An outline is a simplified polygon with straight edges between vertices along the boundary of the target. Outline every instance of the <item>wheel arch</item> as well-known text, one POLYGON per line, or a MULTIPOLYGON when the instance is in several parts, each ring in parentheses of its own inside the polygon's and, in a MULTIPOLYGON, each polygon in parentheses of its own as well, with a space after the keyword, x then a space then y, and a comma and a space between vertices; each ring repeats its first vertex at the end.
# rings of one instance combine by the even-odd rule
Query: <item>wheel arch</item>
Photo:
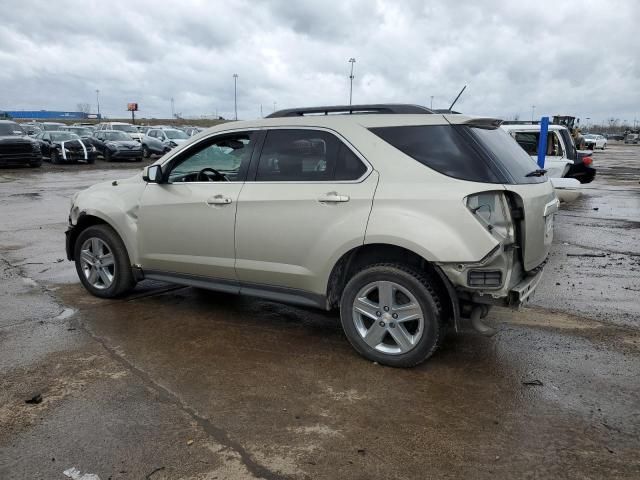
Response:
POLYGON ((85 212, 81 212, 78 217, 74 226, 68 231, 67 247, 67 255, 69 260, 75 260, 74 256, 75 244, 80 233, 90 226, 99 225, 106 225, 113 229, 115 233, 119 236, 125 246, 128 255, 131 259, 131 251, 130 247, 127 243, 126 239, 115 225, 114 223, 103 217, 98 214, 85 212))
POLYGON ((385 262, 392 263, 397 263, 415 268, 421 272, 426 274, 442 301, 444 310, 443 314, 457 330, 459 318, 459 304, 455 290, 439 267, 413 251, 401 246, 383 243, 361 245, 350 250, 343 254, 333 266, 327 282, 326 293, 327 305, 329 309, 336 308, 339 304, 342 293, 349 279, 357 272, 368 265, 385 262))

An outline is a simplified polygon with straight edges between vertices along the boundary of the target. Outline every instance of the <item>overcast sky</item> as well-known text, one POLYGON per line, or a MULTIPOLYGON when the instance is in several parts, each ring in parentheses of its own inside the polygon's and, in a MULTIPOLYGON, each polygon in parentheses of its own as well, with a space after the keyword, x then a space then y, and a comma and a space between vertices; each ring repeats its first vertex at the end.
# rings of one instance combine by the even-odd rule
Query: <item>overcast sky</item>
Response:
POLYGON ((57 1, 0 0, 0 109, 38 109, 77 110, 77 103, 89 103, 95 112, 97 88, 100 92, 101 112, 112 117, 126 117, 126 102, 139 102, 140 116, 169 118, 171 114, 171 98, 175 98, 175 111, 189 117, 217 113, 233 119, 233 73, 238 73, 238 117, 247 119, 259 117, 261 103, 266 114, 276 108, 349 103, 349 57, 356 57, 353 103, 407 102, 429 105, 432 95, 434 108, 446 108, 465 83, 468 87, 455 108, 465 113, 530 119, 535 104, 535 115, 565 113, 599 121, 612 116, 632 122, 636 115, 640 121, 640 2, 636 1, 376 1, 372 0, 174 1, 57 1))

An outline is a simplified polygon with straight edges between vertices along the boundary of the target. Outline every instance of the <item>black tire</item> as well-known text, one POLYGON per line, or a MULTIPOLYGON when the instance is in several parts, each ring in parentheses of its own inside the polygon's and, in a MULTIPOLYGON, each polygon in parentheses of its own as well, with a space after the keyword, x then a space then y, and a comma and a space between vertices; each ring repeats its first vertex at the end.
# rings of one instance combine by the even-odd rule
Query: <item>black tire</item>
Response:
POLYGON ((50 160, 52 164, 57 164, 61 163, 61 160, 58 153, 56 149, 52 149, 50 155, 50 160))
POLYGON ((88 156, 87 161, 86 163, 89 164, 94 164, 95 162, 95 156, 88 156))
POLYGON ((111 162, 112 160, 111 153, 109 149, 105 149, 104 158, 105 161, 107 162, 111 162))
POLYGON ((142 146, 143 156, 145 158, 150 158, 151 154, 147 146, 145 145, 142 146))
POLYGON ((120 296, 131 290, 136 285, 127 251, 125 246, 118 234, 109 226, 104 225, 99 225, 89 226, 78 235, 74 247, 74 255, 77 274, 82 284, 89 292, 95 296, 103 298, 112 298, 120 296), (94 237, 96 237, 106 244, 114 256, 114 266, 113 281, 109 287, 100 289, 95 287, 89 282, 84 273, 80 259, 81 257, 81 248, 85 241, 94 237))
POLYGON ((606 148, 606 144, 607 143, 603 144, 602 148, 603 152, 606 148))
POLYGON ((32 168, 37 168, 42 166, 42 160, 39 161, 30 163, 29 166, 32 168))
POLYGON ((446 333, 440 300, 428 277, 412 268, 399 264, 385 264, 372 265, 356 273, 348 282, 342 294, 340 305, 340 313, 342 326, 346 336, 356 351, 369 360, 393 367, 413 367, 423 362, 435 352, 442 342, 446 333), (357 330, 353 318, 352 310, 356 295, 364 286, 377 281, 391 281, 408 290, 417 300, 423 313, 423 328, 422 335, 413 348, 405 353, 392 354, 381 352, 368 345, 357 330))

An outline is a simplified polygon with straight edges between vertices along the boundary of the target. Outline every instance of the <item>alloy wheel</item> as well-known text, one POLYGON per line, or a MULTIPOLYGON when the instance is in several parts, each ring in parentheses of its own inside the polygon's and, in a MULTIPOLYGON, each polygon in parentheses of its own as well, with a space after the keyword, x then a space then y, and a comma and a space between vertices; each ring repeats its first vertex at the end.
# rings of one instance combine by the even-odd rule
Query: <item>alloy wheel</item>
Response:
POLYGON ((100 290, 109 288, 113 283, 115 275, 115 267, 114 256, 108 245, 102 239, 95 237, 91 237, 82 244, 80 259, 81 267, 87 281, 95 288, 100 290))
POLYGON ((372 348, 384 354, 397 355, 407 353, 416 346, 423 334, 424 328, 424 316, 421 306, 416 298, 409 290, 397 283, 390 281, 376 281, 366 285, 359 291, 354 300, 352 311, 352 318, 357 331, 365 342, 372 348))

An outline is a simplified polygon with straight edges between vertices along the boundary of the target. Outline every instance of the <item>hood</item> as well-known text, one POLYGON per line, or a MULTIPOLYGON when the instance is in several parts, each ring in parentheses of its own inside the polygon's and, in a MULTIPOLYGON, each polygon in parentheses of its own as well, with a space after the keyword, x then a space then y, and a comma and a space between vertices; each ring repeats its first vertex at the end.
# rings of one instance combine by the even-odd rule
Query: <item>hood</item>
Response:
POLYGON ((9 135, 7 136, 0 136, 0 143, 33 143, 33 141, 30 137, 26 136, 9 135))

